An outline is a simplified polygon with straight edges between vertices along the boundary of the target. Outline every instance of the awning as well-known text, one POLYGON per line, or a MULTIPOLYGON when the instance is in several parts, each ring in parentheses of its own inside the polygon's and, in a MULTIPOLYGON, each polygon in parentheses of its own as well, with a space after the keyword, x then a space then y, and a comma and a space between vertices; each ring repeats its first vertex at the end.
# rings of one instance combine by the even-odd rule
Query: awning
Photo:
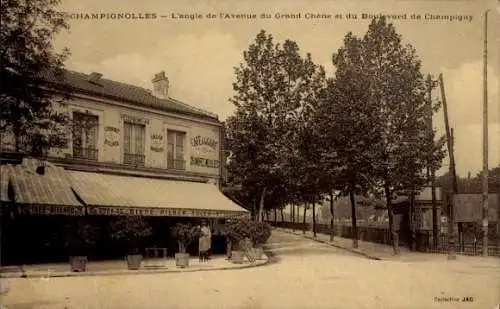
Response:
POLYGON ((134 215, 157 216, 202 217, 231 217, 248 216, 248 211, 233 202, 222 194, 217 187, 213 184, 158 179, 75 171, 68 171, 73 184, 73 188, 76 193, 87 206, 88 214, 103 215, 134 215))
POLYGON ((77 199, 71 188, 70 180, 67 175, 64 169, 53 165, 47 162, 43 162, 45 169, 43 176, 35 172, 41 161, 33 159, 24 159, 22 164, 2 166, 2 201, 8 201, 11 197, 3 194, 8 192, 9 182, 13 192, 12 196, 21 213, 28 213, 52 215, 84 215, 84 206, 77 199))

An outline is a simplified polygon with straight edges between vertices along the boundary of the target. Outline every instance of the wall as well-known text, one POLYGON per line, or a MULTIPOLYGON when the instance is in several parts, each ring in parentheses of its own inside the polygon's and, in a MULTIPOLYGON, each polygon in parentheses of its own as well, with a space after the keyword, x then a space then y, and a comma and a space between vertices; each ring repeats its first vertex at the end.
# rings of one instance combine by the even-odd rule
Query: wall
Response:
MULTIPOLYGON (((198 121, 191 117, 184 119, 166 113, 140 108, 135 108, 111 101, 97 100, 87 97, 74 96, 66 109, 72 115, 76 111, 98 116, 99 122, 97 144, 99 162, 105 162, 123 164, 123 126, 125 120, 141 123, 145 125, 145 167, 167 169, 167 130, 182 131, 186 133, 184 156, 186 164, 186 171, 206 174, 214 177, 220 175, 220 153, 219 149, 220 141, 219 131, 220 127, 218 123, 207 123, 207 121, 198 121)), ((50 155, 60 157, 72 158, 71 130, 68 130, 68 147, 64 149, 54 149, 50 151, 50 155)), ((2 141, 8 142, 10 138, 3 133, 2 141)))

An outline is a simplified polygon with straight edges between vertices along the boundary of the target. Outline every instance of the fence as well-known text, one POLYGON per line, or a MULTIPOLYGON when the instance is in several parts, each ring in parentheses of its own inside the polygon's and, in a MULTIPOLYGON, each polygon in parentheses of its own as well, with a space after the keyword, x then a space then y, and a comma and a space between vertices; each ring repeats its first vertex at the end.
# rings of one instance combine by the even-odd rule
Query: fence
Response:
MULTIPOLYGON (((447 234, 440 234, 437 243, 435 247, 432 231, 417 231, 415 240, 416 250, 420 252, 435 253, 448 253, 449 238, 447 234)), ((455 250, 457 254, 476 256, 477 255, 482 255, 482 234, 463 232, 455 240, 456 245, 455 250)), ((392 245, 392 235, 388 227, 384 226, 358 226, 358 240, 387 245, 392 245)), ((498 243, 498 236, 496 233, 496 226, 494 223, 489 225, 488 250, 488 255, 493 256, 500 256, 500 247, 498 243)), ((352 226, 344 225, 334 225, 334 236, 346 238, 353 238, 353 233, 352 226)), ((277 221, 279 222, 267 221, 273 226, 290 229, 300 230, 304 230, 304 224, 297 222, 277 221)), ((399 230, 399 246, 411 246, 411 235, 399 230)), ((329 224, 316 224, 316 231, 317 233, 330 235, 331 231, 329 224)), ((312 224, 305 223, 305 230, 312 231, 312 224)))

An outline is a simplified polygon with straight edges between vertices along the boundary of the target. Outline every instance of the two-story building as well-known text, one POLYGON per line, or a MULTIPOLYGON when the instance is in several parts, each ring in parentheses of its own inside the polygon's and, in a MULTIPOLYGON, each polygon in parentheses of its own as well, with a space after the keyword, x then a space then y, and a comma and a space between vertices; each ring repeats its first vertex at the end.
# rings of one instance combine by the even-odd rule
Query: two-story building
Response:
MULTIPOLYGON (((68 185, 67 192, 63 194, 65 184, 60 182, 56 185, 34 172, 33 159, 24 159, 22 163, 17 165, 5 160, 2 169, 8 176, 2 175, 1 203, 14 202, 20 213, 38 215, 82 215, 113 216, 135 214, 152 217, 199 218, 223 218, 247 216, 248 211, 237 205, 221 193, 220 188, 224 171, 225 160, 223 123, 215 115, 169 97, 169 80, 163 71, 153 77, 151 90, 106 79, 99 73, 86 74, 65 70, 65 76, 61 81, 48 73, 43 77, 48 83, 47 91, 52 91, 56 97, 70 94, 70 100, 61 107, 71 118, 71 127, 67 130, 67 144, 59 149, 50 149, 43 159, 51 163, 47 169, 63 173, 68 185), (69 205, 67 196, 72 194, 77 202, 69 205)), ((14 137, 7 132, 2 132, 1 157, 5 159, 15 157, 14 137)))

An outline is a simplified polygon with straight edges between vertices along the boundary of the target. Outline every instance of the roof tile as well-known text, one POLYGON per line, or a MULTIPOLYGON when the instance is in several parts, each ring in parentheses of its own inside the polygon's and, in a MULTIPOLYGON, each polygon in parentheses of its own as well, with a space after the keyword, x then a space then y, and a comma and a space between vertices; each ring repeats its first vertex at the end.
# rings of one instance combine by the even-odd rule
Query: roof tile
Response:
POLYGON ((41 78, 56 87, 69 87, 71 91, 80 92, 99 97, 107 98, 162 110, 186 114, 201 118, 218 121, 217 115, 189 105, 171 98, 165 99, 158 98, 153 95, 150 90, 140 87, 111 80, 102 78, 95 82, 90 81, 91 74, 86 74, 65 69, 62 78, 58 78, 53 72, 45 72, 41 74, 41 78))

